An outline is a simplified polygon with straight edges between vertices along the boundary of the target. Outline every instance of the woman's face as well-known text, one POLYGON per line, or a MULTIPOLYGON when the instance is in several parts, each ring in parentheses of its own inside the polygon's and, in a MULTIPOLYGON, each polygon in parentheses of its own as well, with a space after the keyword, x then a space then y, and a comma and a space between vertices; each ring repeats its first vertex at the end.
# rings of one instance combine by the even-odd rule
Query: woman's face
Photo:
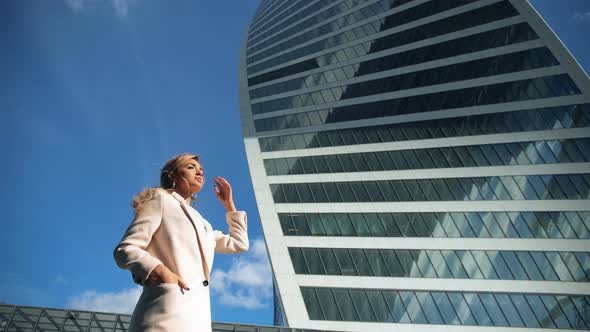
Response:
POLYGON ((175 179, 176 186, 189 191, 192 193, 199 192, 202 188, 205 182, 204 171, 200 163, 194 159, 190 159, 178 168, 178 174, 175 179))

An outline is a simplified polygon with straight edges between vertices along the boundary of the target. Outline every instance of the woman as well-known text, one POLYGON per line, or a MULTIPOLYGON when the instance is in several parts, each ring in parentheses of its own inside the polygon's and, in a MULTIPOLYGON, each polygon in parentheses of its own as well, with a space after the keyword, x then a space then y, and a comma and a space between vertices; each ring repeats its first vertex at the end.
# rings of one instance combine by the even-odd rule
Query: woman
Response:
POLYGON ((204 182, 204 173, 198 157, 192 154, 183 154, 170 159, 162 169, 160 179, 160 188, 146 189, 134 198, 132 205, 135 209, 135 217, 114 252, 114 257, 118 266, 131 271, 134 282, 145 286, 132 315, 129 331, 211 331, 211 324, 209 294, 209 272, 212 265, 214 252, 237 253, 246 251, 249 246, 247 234, 247 222, 245 212, 236 210, 233 200, 231 186, 224 178, 218 177, 214 178, 214 193, 227 212, 226 217, 229 228, 229 235, 212 229, 210 224, 190 205, 194 200, 194 195, 202 189, 204 182))

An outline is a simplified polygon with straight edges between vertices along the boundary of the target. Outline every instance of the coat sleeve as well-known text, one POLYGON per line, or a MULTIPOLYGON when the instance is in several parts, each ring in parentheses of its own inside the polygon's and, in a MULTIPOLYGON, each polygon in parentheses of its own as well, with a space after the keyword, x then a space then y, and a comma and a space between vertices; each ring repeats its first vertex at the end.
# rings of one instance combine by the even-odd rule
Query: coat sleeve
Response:
POLYGON ((140 210, 136 212, 135 217, 126 231, 121 241, 116 247, 114 251, 114 258, 117 264, 120 268, 129 270, 132 274, 134 282, 143 285, 153 269, 162 263, 158 258, 154 257, 149 253, 146 250, 154 234, 160 225, 162 218, 163 202, 161 193, 156 191, 151 199, 143 203, 140 210))
POLYGON ((247 214, 243 211, 226 212, 226 218, 229 228, 229 234, 225 234, 220 231, 216 230, 214 234, 216 243, 215 250, 217 252, 229 254, 230 253, 238 253, 247 251, 249 247, 249 242, 247 232, 247 214))

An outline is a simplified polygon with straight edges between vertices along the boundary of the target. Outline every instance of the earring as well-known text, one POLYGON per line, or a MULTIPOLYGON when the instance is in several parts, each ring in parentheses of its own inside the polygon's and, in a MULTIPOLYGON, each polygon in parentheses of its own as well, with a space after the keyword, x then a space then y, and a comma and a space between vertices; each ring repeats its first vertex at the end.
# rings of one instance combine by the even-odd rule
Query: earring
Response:
POLYGON ((174 180, 172 187, 172 189, 175 189, 175 182, 174 180))

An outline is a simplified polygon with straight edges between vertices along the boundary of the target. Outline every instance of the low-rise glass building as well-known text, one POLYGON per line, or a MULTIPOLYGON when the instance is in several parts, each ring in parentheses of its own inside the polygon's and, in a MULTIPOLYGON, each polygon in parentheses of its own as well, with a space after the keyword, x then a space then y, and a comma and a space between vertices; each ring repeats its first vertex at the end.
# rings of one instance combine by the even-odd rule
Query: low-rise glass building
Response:
MULTIPOLYGON (((127 314, 108 313, 100 312, 25 306, 20 306, 5 304, 0 304, 0 331, 7 332, 38 332, 50 331, 69 332, 127 332, 131 316, 127 314)), ((283 327, 263 326, 246 324, 212 322, 212 332, 322 332, 320 331, 287 328, 283 327)))

